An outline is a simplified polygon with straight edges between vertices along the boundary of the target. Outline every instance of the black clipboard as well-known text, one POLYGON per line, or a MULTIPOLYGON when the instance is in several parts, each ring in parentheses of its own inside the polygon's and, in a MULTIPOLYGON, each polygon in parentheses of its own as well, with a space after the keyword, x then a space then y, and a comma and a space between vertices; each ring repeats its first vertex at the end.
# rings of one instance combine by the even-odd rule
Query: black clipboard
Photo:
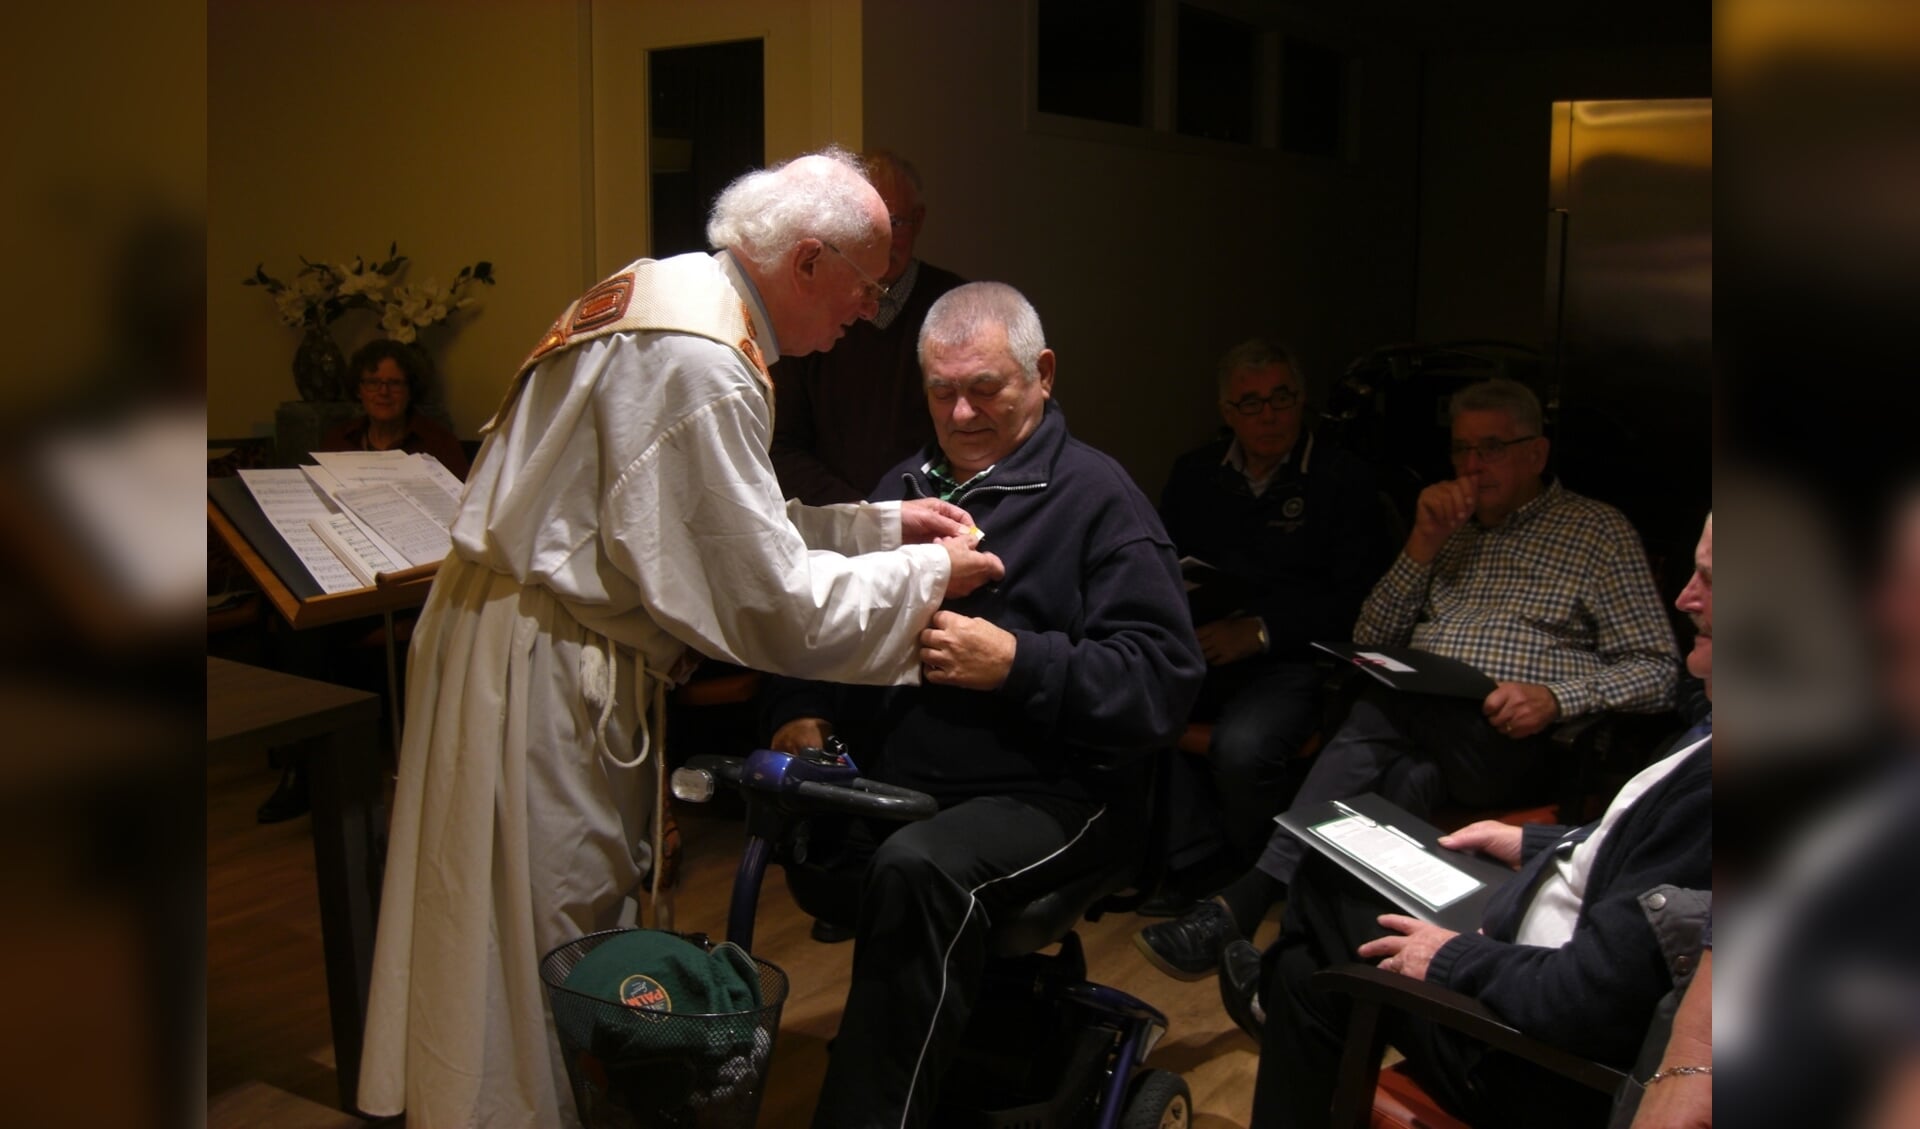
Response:
POLYGON ((1356 667, 1383 684, 1400 691, 1482 700, 1496 688, 1496 681, 1471 664, 1415 648, 1374 646, 1348 642, 1313 642, 1312 646, 1356 667))
POLYGON ((1473 932, 1481 926, 1487 901, 1517 873, 1502 863, 1480 854, 1452 851, 1438 845, 1441 831, 1378 795, 1370 793, 1350 800, 1313 804, 1284 812, 1276 821, 1309 848, 1327 856, 1408 915, 1459 932, 1473 932), (1398 833, 1479 884, 1471 892, 1441 905, 1431 904, 1313 830, 1317 827, 1357 815, 1398 833))

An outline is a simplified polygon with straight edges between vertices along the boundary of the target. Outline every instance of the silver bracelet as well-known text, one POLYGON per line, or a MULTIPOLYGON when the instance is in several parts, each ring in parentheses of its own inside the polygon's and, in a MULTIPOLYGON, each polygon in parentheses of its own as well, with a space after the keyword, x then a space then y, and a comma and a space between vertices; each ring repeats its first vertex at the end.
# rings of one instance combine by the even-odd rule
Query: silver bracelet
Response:
POLYGON ((1711 1065, 1697 1065, 1695 1066, 1677 1066, 1658 1070, 1645 1081, 1644 1085, 1649 1087, 1668 1078, 1697 1075, 1711 1075, 1713 1071, 1711 1065))

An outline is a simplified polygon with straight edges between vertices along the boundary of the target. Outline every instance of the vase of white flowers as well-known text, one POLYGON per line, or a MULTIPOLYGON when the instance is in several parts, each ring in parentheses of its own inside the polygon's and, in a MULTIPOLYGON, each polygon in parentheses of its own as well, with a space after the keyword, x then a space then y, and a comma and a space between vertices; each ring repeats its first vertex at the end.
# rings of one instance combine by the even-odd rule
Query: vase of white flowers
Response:
POLYGON ((352 400, 355 392, 345 370, 347 361, 330 327, 351 309, 375 312, 384 335, 405 342, 414 342, 420 330, 441 323, 476 301, 472 291, 477 284, 493 285, 492 264, 485 260, 461 269, 449 288, 431 282, 401 285, 397 277, 408 262, 393 243, 386 261, 368 262, 357 256, 349 263, 331 264, 301 259, 302 267, 287 282, 266 274, 262 263, 242 284, 264 288, 273 299, 282 323, 302 332, 292 363, 296 390, 304 401, 352 400))

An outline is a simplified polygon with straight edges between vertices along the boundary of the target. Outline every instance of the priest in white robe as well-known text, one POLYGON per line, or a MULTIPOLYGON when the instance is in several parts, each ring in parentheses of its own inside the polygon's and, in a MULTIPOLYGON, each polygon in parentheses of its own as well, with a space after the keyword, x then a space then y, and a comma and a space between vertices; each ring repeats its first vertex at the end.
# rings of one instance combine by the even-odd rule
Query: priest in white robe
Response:
POLYGON ((971 547, 966 513, 946 504, 786 506, 768 456, 774 399, 765 368, 780 356, 828 349, 852 321, 875 312, 891 236, 886 207, 846 155, 833 150, 740 178, 717 199, 707 234, 718 252, 634 263, 572 303, 523 365, 478 457, 452 531, 454 540, 414 632, 400 764, 360 1079, 360 1109, 371 1115, 406 1113, 409 1129, 525 1129, 575 1123, 574 1107, 537 973, 541 954, 580 935, 632 921, 658 851, 663 693, 703 655, 762 670, 851 683, 892 684, 919 680, 918 634, 940 603, 1000 576, 1000 561, 971 547))

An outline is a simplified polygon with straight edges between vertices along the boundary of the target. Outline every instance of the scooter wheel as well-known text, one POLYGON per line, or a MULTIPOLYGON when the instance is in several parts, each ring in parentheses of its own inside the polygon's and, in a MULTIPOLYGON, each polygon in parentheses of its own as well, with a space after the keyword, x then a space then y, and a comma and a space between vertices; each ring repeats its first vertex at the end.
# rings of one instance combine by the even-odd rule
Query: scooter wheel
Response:
POLYGON ((1179 1074, 1165 1070, 1151 1069, 1142 1072, 1134 1081, 1118 1129, 1188 1129, 1192 1122, 1192 1104, 1189 1086, 1179 1074))

